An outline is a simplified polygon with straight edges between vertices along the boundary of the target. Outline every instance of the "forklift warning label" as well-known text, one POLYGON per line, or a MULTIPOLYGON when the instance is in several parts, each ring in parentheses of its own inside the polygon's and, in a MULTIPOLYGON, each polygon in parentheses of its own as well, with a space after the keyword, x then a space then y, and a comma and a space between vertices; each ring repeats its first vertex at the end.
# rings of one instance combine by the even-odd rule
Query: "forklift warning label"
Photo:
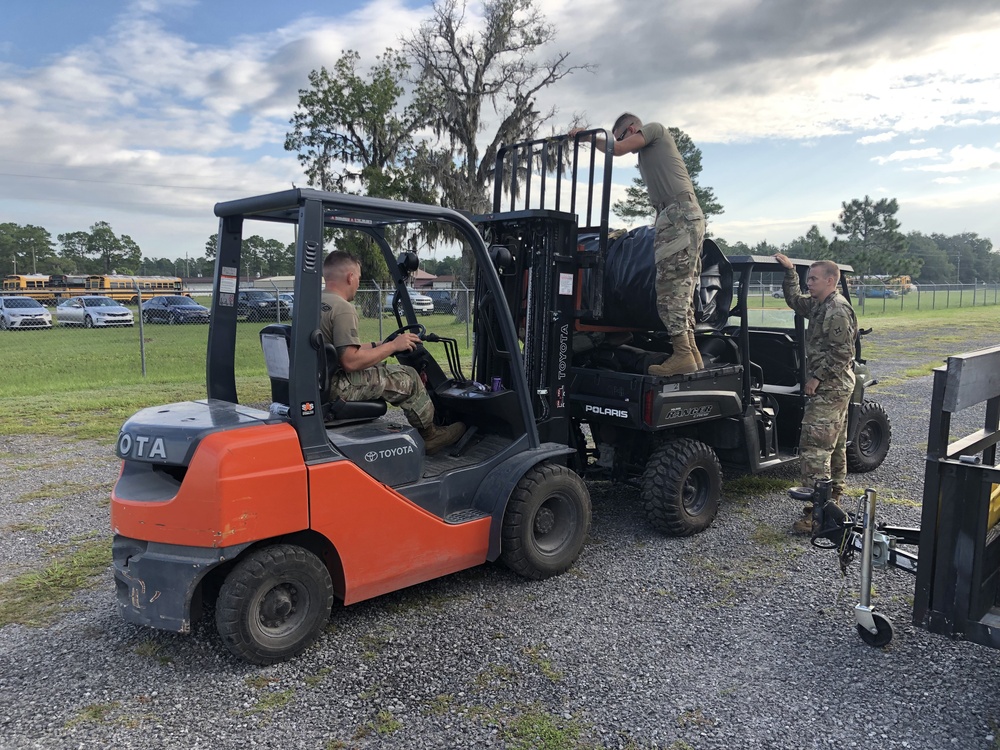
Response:
POLYGON ((221 270, 219 285, 219 291, 228 294, 235 294, 237 285, 237 268, 224 266, 221 270))
POLYGON ((566 273, 559 273, 559 288, 558 295, 572 295, 573 291, 573 275, 566 273))

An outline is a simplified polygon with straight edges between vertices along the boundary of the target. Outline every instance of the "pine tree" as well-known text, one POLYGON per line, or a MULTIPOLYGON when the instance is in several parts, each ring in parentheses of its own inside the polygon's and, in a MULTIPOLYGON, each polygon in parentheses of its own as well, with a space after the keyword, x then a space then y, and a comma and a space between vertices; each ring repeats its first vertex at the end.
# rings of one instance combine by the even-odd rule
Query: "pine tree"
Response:
MULTIPOLYGON (((724 213, 724 209, 717 199, 712 189, 700 186, 697 179, 702 170, 702 154, 687 134, 675 127, 669 127, 668 131, 674 139, 691 179, 698 202, 706 218, 724 213)), ((613 212, 626 221, 651 222, 655 217, 655 211, 650 202, 646 186, 641 176, 633 178, 632 184, 626 190, 626 198, 613 204, 613 212)))

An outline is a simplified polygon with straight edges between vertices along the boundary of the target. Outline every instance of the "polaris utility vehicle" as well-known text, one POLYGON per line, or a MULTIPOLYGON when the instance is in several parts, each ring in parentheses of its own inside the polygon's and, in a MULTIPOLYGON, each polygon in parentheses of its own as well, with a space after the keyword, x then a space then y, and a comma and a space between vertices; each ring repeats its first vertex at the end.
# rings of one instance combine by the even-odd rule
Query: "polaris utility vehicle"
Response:
MULTIPOLYGON (((672 351, 655 306, 652 226, 619 233, 608 231, 612 157, 599 161, 594 137, 601 134, 612 144, 606 131, 590 131, 574 141, 545 139, 507 146, 498 153, 493 212, 478 219, 492 247, 505 247, 513 260, 500 275, 508 307, 516 317, 529 373, 545 371, 546 364, 561 373, 554 393, 548 382, 530 383, 538 411, 568 405, 572 420, 569 438, 577 456, 572 466, 585 477, 602 477, 638 485, 647 515, 655 528, 672 535, 688 535, 706 528, 717 514, 723 468, 732 473, 758 473, 796 460, 805 400, 806 365, 804 349, 806 322, 786 307, 751 309, 751 287, 761 288, 761 273, 785 273, 772 256, 726 257, 711 239, 704 240, 700 283, 695 300, 697 344, 705 363, 704 370, 667 379, 646 375, 650 364, 663 362, 672 351), (580 150, 580 141, 590 138, 592 149, 580 150)), ((854 367, 857 379, 849 414, 848 468, 853 472, 870 471, 882 463, 891 442, 890 423, 882 407, 864 397, 871 380, 858 337, 854 367)), ((540 424, 541 439, 563 441, 561 422, 540 424)), ((852 269, 842 265, 841 292, 850 300, 847 278, 852 269)), ((811 261, 793 261, 802 282, 811 261)))
MULTIPOLYGON (((112 496, 113 555, 119 610, 127 621, 184 633, 213 603, 217 629, 228 648, 240 658, 262 665, 292 657, 307 648, 327 621, 335 597, 346 605, 497 559, 527 578, 540 579, 565 572, 579 556, 590 524, 590 498, 584 482, 567 464, 574 453, 568 442, 569 402, 543 410, 535 389, 568 373, 558 363, 559 321, 548 316, 546 368, 524 358, 497 271, 512 262, 503 249, 490 250, 467 217, 448 209, 301 189, 217 204, 220 228, 207 354, 207 399, 144 409, 125 422, 116 445, 124 466, 112 496), (433 456, 426 456, 422 436, 395 411, 387 418, 385 402, 327 401, 327 387, 338 366, 336 353, 320 333, 322 263, 328 250, 324 236, 331 228, 359 233, 381 249, 397 286, 393 309, 403 309, 398 332, 413 331, 444 356, 442 362, 424 345, 397 358, 420 372, 441 421, 462 420, 469 428, 459 443, 433 456), (270 382, 272 403, 264 409, 239 404, 234 371, 243 262, 241 244, 246 225, 258 221, 290 223, 297 228, 294 287, 296 312, 290 324, 272 323, 259 332, 270 382), (417 267, 414 254, 395 255, 390 241, 427 222, 439 224, 469 248, 476 262, 475 296, 481 303, 474 322, 475 345, 469 377, 465 377, 456 341, 433 334, 417 323, 404 281, 417 267)), ((570 320, 572 295, 566 296, 564 316, 570 320)))

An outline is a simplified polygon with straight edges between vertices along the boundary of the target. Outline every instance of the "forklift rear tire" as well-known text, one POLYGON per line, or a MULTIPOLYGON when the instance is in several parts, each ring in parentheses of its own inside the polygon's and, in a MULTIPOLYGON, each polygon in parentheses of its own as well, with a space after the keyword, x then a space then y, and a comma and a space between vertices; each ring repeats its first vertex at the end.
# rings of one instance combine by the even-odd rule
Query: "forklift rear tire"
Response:
POLYGON ((657 531, 674 536, 690 536, 703 530, 711 524, 717 513, 722 481, 721 467, 715 452, 705 444, 689 438, 682 438, 666 442, 654 450, 643 473, 641 496, 649 521, 657 531))
POLYGON ((522 577, 538 580, 564 573, 577 559, 584 545, 591 521, 591 501, 586 485, 578 475, 566 467, 550 463, 542 463, 528 471, 517 485, 506 508, 502 529, 502 562, 522 577))
POLYGON ((886 457, 891 444, 891 426, 888 415, 879 403, 872 401, 865 401, 860 408, 855 429, 846 451, 847 468, 850 473, 860 473, 872 471, 879 467, 886 457))
POLYGON ((216 606, 216 623, 218 631, 228 649, 236 656, 250 663, 268 665, 297 656, 313 643, 330 615, 333 602, 333 586, 329 572, 320 559, 304 548, 287 544, 279 544, 256 550, 237 563, 227 576, 221 588, 216 606))
POLYGON ((893 627, 891 621, 886 617, 874 611, 872 615, 876 628, 877 633, 873 634, 860 624, 857 625, 857 630, 860 637, 867 645, 880 648, 889 644, 893 637, 893 627))

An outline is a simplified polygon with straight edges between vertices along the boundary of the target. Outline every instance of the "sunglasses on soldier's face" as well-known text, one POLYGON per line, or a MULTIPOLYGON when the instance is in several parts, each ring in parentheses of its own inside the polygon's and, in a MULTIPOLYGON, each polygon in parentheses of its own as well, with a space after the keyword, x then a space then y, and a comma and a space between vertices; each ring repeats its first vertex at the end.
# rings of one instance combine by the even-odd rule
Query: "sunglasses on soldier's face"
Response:
POLYGON ((616 139, 617 141, 621 141, 628 136, 628 128, 626 128, 626 129, 622 131, 620 135, 618 135, 616 139))

